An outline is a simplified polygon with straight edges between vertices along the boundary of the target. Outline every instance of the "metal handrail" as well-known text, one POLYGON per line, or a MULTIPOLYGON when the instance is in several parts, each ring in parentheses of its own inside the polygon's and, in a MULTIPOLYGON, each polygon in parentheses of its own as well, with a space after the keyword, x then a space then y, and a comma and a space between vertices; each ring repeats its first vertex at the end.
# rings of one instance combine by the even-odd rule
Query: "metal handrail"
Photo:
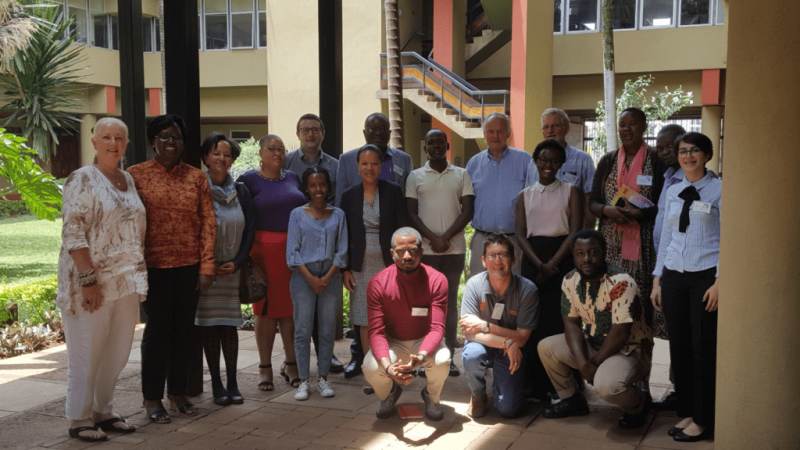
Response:
MULTIPOLYGON (((484 99, 485 95, 503 95, 503 110, 507 111, 507 96, 510 96, 510 92, 506 90, 475 90, 466 86, 460 81, 427 60, 420 55, 414 52, 401 52, 401 58, 411 58, 419 62, 424 70, 422 70, 422 86, 423 90, 429 90, 436 95, 438 95, 442 101, 450 104, 454 107, 456 106, 445 99, 444 94, 445 87, 444 80, 446 80, 453 86, 459 90, 458 94, 447 88, 447 91, 458 96, 459 103, 457 113, 461 116, 470 119, 462 110, 463 104, 463 93, 467 94, 471 97, 478 97, 481 106, 481 118, 484 118, 484 108, 487 106, 484 99), (426 86, 425 81, 428 70, 436 73, 440 80, 436 80, 439 84, 439 92, 435 92, 426 86)), ((379 58, 387 58, 386 53, 381 53, 379 58)), ((401 64, 405 67, 408 64, 401 64)))

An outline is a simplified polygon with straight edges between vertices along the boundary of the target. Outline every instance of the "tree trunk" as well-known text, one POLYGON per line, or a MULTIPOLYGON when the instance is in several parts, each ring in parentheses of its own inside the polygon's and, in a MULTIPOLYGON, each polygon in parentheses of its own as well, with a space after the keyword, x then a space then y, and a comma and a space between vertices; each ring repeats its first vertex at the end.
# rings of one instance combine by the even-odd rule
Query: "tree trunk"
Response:
POLYGON ((603 53, 603 64, 605 118, 606 152, 610 152, 617 149, 616 110, 614 52, 613 35, 612 10, 612 0, 602 0, 602 7, 603 53))
POLYGON ((159 30, 161 46, 160 53, 161 64, 162 86, 161 92, 163 112, 166 113, 167 109, 166 83, 165 54, 164 25, 164 0, 159 0, 159 12, 160 16, 159 25, 159 30))
POLYGON ((390 128, 390 145, 401 150, 404 148, 403 127, 402 63, 400 54, 399 25, 397 7, 397 0, 385 0, 384 5, 386 25, 387 71, 388 96, 390 128))

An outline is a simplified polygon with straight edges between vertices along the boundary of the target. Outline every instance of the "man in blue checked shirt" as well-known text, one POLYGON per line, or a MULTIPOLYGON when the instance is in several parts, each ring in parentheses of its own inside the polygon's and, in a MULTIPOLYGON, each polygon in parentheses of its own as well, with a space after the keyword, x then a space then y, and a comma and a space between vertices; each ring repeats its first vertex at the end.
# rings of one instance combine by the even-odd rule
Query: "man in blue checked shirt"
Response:
MULTIPOLYGON (((548 108, 542 113, 541 122, 543 139, 553 139, 557 141, 564 147, 566 154, 566 160, 556 175, 558 180, 575 186, 583 195, 582 203, 586 205, 584 213, 584 228, 594 228, 596 224, 596 217, 589 212, 588 205, 589 195, 591 191, 595 170, 594 162, 588 153, 567 144, 566 137, 570 129, 570 120, 565 111, 555 108, 548 108)), ((533 159, 530 159, 527 174, 526 187, 534 184, 538 181, 539 175, 533 159)))
MULTIPOLYGON (((475 230, 470 246, 471 253, 470 266, 470 277, 485 270, 481 261, 484 239, 491 233, 501 233, 507 235, 515 245, 515 254, 522 255, 514 237, 515 201, 520 191, 525 187, 531 155, 524 151, 510 147, 507 143, 512 131, 510 120, 506 114, 496 112, 490 114, 483 123, 484 136, 488 147, 470 159, 466 168, 472 180, 475 194, 475 210, 471 224, 475 230)), ((513 273, 520 274, 520 262, 522 258, 518 258, 512 268, 513 273)))

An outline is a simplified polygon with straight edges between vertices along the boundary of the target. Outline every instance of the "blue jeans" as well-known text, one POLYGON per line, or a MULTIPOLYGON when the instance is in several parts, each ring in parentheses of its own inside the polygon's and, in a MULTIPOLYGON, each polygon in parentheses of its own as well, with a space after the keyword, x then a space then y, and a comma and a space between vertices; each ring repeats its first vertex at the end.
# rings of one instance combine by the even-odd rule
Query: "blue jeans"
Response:
MULTIPOLYGON (((333 353, 336 321, 336 292, 342 290, 341 277, 337 275, 332 278, 325 291, 319 294, 313 294, 309 285, 305 278, 299 271, 295 269, 290 280, 290 289, 293 305, 293 318, 295 325, 295 334, 294 341, 300 379, 309 379, 310 353, 310 345, 315 313, 317 317, 320 345, 318 349, 318 372, 321 377, 328 374, 333 353)), ((313 276, 323 277, 331 267, 332 261, 322 261, 308 264, 305 266, 313 276)))
POLYGON ((518 370, 512 375, 509 369, 510 362, 508 357, 503 354, 503 350, 487 347, 482 344, 475 342, 466 341, 462 351, 462 360, 467 378, 467 382, 473 396, 480 397, 486 393, 486 386, 485 377, 487 369, 492 368, 494 376, 493 387, 494 406, 500 415, 506 418, 514 417, 522 406, 524 383, 523 370, 518 370))

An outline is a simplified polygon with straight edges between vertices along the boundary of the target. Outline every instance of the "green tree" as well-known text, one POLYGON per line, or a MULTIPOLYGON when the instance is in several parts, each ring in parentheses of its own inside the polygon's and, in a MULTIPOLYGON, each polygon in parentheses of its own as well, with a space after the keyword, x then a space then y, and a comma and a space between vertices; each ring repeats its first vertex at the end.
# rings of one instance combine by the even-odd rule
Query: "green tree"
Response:
POLYGON ((22 5, 13 0, 0 0, 0 71, 6 72, 9 68, 8 63, 14 56, 18 52, 26 48, 33 34, 37 28, 36 23, 31 19, 24 15, 22 5))
MULTIPOLYGON (((672 91, 665 87, 665 92, 661 93, 654 91, 654 95, 648 100, 646 93, 648 88, 655 78, 650 75, 644 75, 634 80, 625 80, 622 95, 616 99, 616 111, 617 117, 625 108, 634 107, 642 109, 648 118, 648 129, 645 134, 652 133, 654 126, 653 120, 667 120, 685 106, 692 103, 692 92, 684 92, 681 86, 672 91)), ((606 133, 603 127, 599 126, 597 135, 594 139, 592 145, 594 149, 606 149, 606 133)), ((597 121, 600 125, 605 122, 605 102, 599 101, 596 109, 597 121)))
POLYGON ((25 122, 21 135, 28 139, 40 158, 45 161, 53 154, 58 143, 57 129, 75 130, 75 124, 80 121, 71 113, 82 106, 78 82, 80 78, 78 65, 82 60, 80 46, 71 46, 79 31, 74 27, 70 27, 72 20, 60 14, 60 10, 55 4, 26 7, 30 17, 36 18, 37 28, 31 35, 27 46, 5 61, 12 76, 0 79, 0 90, 8 103, 2 109, 10 113, 4 126, 18 120, 25 122))
POLYGON ((40 219, 55 220, 55 215, 59 213, 62 202, 61 192, 52 175, 44 172, 35 162, 32 157, 36 155, 35 151, 25 146, 25 139, 6 132, 4 128, 0 128, 0 176, 10 182, 12 186, 0 189, 0 198, 4 198, 11 193, 19 193, 27 208, 40 219))

